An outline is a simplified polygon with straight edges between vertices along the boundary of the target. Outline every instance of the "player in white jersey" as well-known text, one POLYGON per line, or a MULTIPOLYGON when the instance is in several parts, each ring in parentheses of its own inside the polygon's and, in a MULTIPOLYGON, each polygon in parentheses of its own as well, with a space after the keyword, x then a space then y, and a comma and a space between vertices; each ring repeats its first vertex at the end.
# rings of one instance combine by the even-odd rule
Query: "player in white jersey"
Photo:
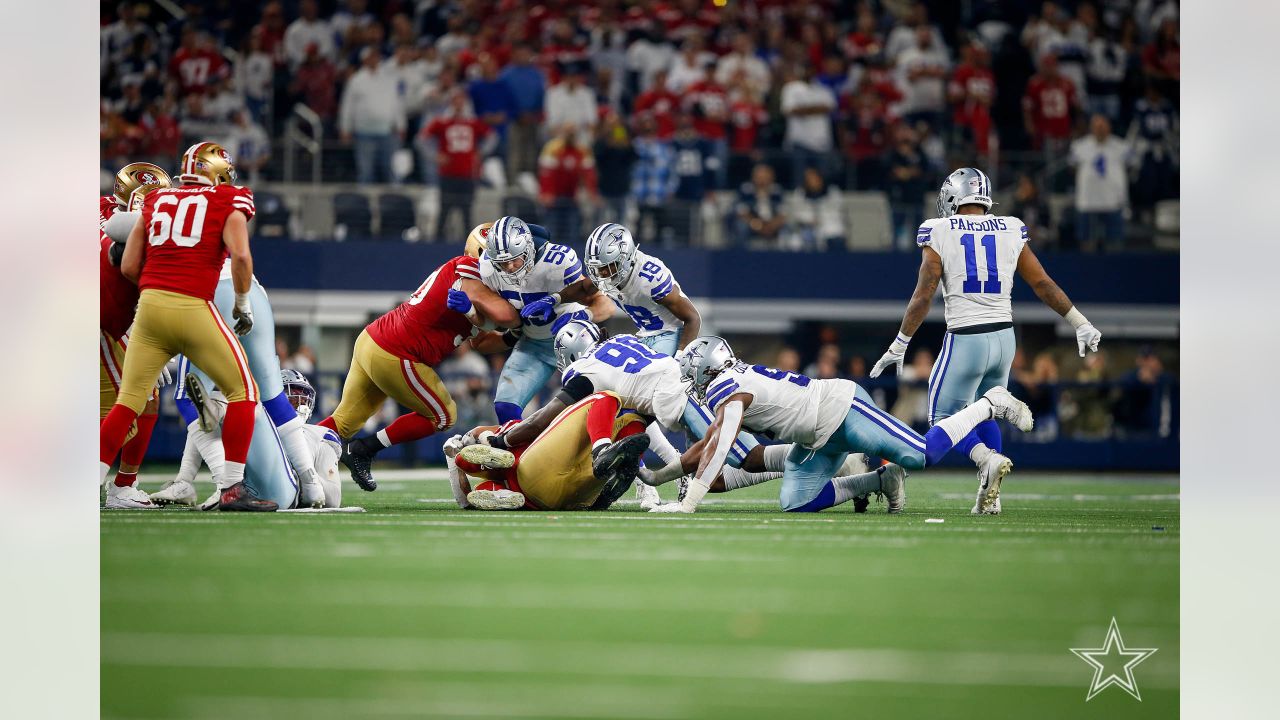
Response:
POLYGON ((612 310, 606 299, 593 292, 589 297, 579 290, 574 294, 591 307, 590 313, 583 303, 562 301, 562 294, 585 283, 582 265, 576 253, 568 246, 548 242, 538 249, 528 225, 514 216, 505 216, 494 223, 487 235, 487 246, 481 258, 481 281, 521 311, 522 323, 520 330, 504 333, 503 338, 513 349, 500 374, 495 394, 494 409, 500 423, 521 418, 524 407, 547 381, 556 367, 552 344, 553 325, 558 319, 573 318, 591 319, 591 313, 611 314, 612 310))
POLYGON ((724 339, 710 336, 695 339, 678 357, 683 379, 691 384, 695 397, 703 398, 716 415, 702 450, 697 473, 682 501, 655 507, 658 512, 694 512, 723 465, 741 428, 793 444, 786 457, 779 502, 784 511, 817 512, 870 492, 882 492, 887 498, 890 512, 900 512, 905 498, 904 469, 921 469, 936 462, 979 423, 994 417, 1004 417, 1024 431, 1032 429, 1033 421, 1029 408, 1002 387, 991 389, 978 401, 940 422, 923 437, 875 405, 868 393, 854 382, 842 379, 814 380, 800 374, 740 363, 724 339), (841 476, 837 474, 849 453, 864 452, 896 463, 863 475, 841 476))
MULTIPOLYGON (((287 400, 304 423, 297 431, 306 450, 307 467, 316 474, 322 493, 316 505, 331 508, 341 507, 341 482, 338 466, 341 444, 337 434, 325 427, 305 423, 314 410, 316 393, 309 381, 295 369, 285 369, 279 375, 287 400)), ((258 497, 274 501, 283 509, 293 507, 298 497, 298 483, 292 463, 286 458, 280 436, 260 405, 245 470, 245 482, 258 497)), ((194 482, 203 457, 192 434, 188 434, 178 474, 153 496, 158 504, 194 505, 196 500, 194 482)), ((209 434, 219 442, 226 402, 220 393, 212 392, 201 398, 201 409, 210 425, 209 434)), ((222 459, 220 455, 205 460, 215 480, 222 475, 222 459)), ((204 510, 218 509, 219 493, 215 493, 199 506, 204 510)))
POLYGON ((628 315, 637 327, 636 335, 647 347, 672 356, 700 333, 701 317, 697 309, 684 293, 672 273, 661 260, 640 251, 630 231, 619 223, 606 223, 596 228, 588 237, 583 260, 589 285, 585 290, 590 292, 596 289, 608 296, 617 307, 628 315))
MULTIPOLYGON (((929 379, 930 424, 935 424, 973 402, 991 388, 1006 386, 1016 347, 1010 300, 1015 270, 1043 302, 1074 325, 1081 358, 1088 350, 1097 351, 1101 335, 1051 279, 1028 245, 1027 226, 1017 217, 991 215, 990 180, 975 168, 960 168, 946 178, 938 195, 939 218, 927 220, 918 229, 917 244, 924 249, 917 286, 909 303, 897 337, 869 374, 873 379, 891 365, 901 372, 908 343, 926 317, 939 281, 943 284, 947 333, 929 379)), ((955 445, 978 466, 979 487, 973 514, 998 514, 1001 509, 999 497, 1000 483, 1013 467, 1010 459, 1002 454, 1000 431, 994 421, 980 424, 972 433, 955 445)))

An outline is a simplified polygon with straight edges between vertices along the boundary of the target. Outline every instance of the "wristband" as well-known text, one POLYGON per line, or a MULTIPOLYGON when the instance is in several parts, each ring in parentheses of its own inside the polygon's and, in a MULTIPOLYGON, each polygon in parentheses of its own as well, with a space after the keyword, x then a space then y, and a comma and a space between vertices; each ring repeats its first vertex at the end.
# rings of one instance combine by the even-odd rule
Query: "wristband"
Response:
POLYGON ((235 300, 235 307, 240 310, 243 311, 250 308, 249 293, 236 293, 235 300))
POLYGON ((1081 312, 1073 305, 1070 310, 1062 317, 1069 322, 1076 328, 1077 328, 1090 323, 1081 312))
POLYGON ((912 336, 907 336, 900 332, 896 336, 894 343, 896 345, 901 344, 904 349, 908 346, 912 339, 912 336))
POLYGON ((549 296, 553 301, 553 305, 558 305, 562 303, 562 298, 561 294, 557 292, 558 293, 553 293, 549 296))

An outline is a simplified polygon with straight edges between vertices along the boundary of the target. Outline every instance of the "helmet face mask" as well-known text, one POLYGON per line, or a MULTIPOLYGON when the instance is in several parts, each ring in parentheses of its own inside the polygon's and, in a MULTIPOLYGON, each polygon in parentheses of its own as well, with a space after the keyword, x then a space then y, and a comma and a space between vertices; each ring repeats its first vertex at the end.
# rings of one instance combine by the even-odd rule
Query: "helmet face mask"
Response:
POLYGON ((211 142, 201 142, 192 146, 185 151, 181 159, 182 174, 178 177, 181 182, 214 186, 225 184, 234 184, 238 178, 232 157, 221 145, 211 142))
POLYGON ((636 268, 637 245, 630 231, 622 225, 615 223, 606 223, 596 228, 589 237, 586 246, 584 264, 588 276, 597 287, 605 292, 620 291, 632 277, 636 268))
POLYGON ((703 401, 710 383, 723 371, 736 364, 737 360, 726 340, 717 336, 703 336, 694 340, 682 351, 677 356, 681 371, 681 379, 689 385, 689 392, 696 400, 703 401))
POLYGON ((308 422, 314 411, 316 403, 316 390, 302 373, 294 369, 282 369, 281 377, 286 397, 304 423, 308 422))
POLYGON ((939 191, 937 204, 939 217, 948 217, 954 215, 961 206, 969 204, 981 205, 988 210, 992 207, 990 179, 983 172, 975 168, 965 167, 952 172, 944 181, 939 191))
POLYGON ((553 342, 553 346, 558 368, 562 373, 569 365, 587 355, 603 340, 603 335, 598 326, 586 320, 574 320, 567 323, 556 334, 553 342))
POLYGON ((505 216, 493 224, 487 235, 487 247, 483 252, 501 278, 513 284, 519 284, 533 270, 536 250, 532 234, 525 222, 513 216, 505 216))
POLYGON ((155 189, 172 187, 172 180, 166 171, 152 163, 139 162, 126 165, 116 174, 113 195, 118 206, 130 210, 139 210, 146 194, 155 189))

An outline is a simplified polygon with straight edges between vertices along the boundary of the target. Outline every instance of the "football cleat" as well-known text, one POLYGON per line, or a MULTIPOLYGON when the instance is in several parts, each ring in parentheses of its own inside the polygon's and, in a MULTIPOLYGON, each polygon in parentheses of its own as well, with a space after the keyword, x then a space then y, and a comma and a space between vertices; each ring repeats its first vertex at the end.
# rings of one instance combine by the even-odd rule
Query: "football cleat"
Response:
POLYGON ((469 445, 458 452, 458 457, 485 470, 512 468, 515 464, 515 455, 508 450, 496 448, 486 444, 469 445))
POLYGON ((978 472, 979 486, 975 503, 970 514, 1000 514, 1000 489, 1003 479, 1012 469, 1012 461, 1007 457, 993 451, 980 468, 978 472))
POLYGON ((641 510, 647 511, 660 504, 661 500, 657 489, 644 483, 637 478, 634 483, 637 498, 641 510))
POLYGON ((242 480, 220 492, 219 511, 273 512, 278 510, 278 504, 273 501, 258 498, 242 480))
POLYGON ((132 486, 119 487, 112 483, 107 489, 104 507, 110 509, 157 509, 160 507, 152 502, 147 493, 132 486))
POLYGON ((677 501, 682 503, 685 498, 692 476, 690 473, 679 478, 675 481, 677 486, 678 494, 677 501))
POLYGON ((525 496, 521 493, 505 489, 495 490, 474 490, 467 494, 467 502, 476 509, 493 511, 500 510, 519 510, 525 506, 525 496))
POLYGON ((1023 432, 1030 432, 1034 426, 1034 419, 1030 408, 1023 402, 1012 395, 1006 388, 998 386, 992 388, 985 393, 983 397, 989 401, 993 408, 993 414, 995 418, 1005 419, 1023 432))
POLYGON ((892 514, 901 513, 905 505, 906 499, 905 480, 907 476, 906 470, 899 465, 890 463, 878 469, 880 476, 881 493, 887 502, 887 513, 892 514))
POLYGON ((183 381, 186 394, 196 408, 198 415, 197 422, 200 429, 205 432, 213 432, 218 429, 217 416, 213 408, 209 393, 200 378, 192 372, 188 372, 183 381))
POLYGON ((352 441, 344 442, 339 460, 350 470, 352 480, 364 491, 371 492, 376 490, 377 484, 371 473, 372 456, 364 452, 361 445, 352 441))
POLYGON ((863 495, 852 498, 854 499, 852 500, 854 513, 866 513, 870 504, 870 499, 869 495, 863 495))
POLYGON ((160 490, 150 495, 151 500, 158 505, 176 505, 195 506, 197 496, 194 486, 188 480, 175 480, 169 482, 160 490))
POLYGON ((207 511, 218 510, 222 492, 224 488, 219 487, 215 487, 210 496, 200 503, 199 508, 202 511, 207 511))
POLYGON ((596 505, 607 507, 620 498, 632 485, 639 471, 641 458, 650 445, 650 439, 647 434, 641 433, 593 450, 593 472, 596 478, 605 483, 596 505))

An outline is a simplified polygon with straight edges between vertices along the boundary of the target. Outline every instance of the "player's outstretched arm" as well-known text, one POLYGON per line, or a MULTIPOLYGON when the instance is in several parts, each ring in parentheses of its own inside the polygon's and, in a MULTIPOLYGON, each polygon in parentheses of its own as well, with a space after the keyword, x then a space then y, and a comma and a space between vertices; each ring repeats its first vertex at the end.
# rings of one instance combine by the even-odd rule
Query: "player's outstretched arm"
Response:
POLYGON ((241 337, 248 334, 253 328, 253 315, 249 296, 253 275, 252 259, 249 248, 249 241, 247 225, 248 221, 247 216, 242 212, 237 210, 231 212, 224 225, 223 234, 223 242, 230 255, 232 283, 235 294, 235 298, 232 316, 235 321, 234 332, 241 337))
POLYGON ((745 410, 753 400, 753 395, 746 393, 736 393, 728 398, 717 407, 715 420, 702 438, 706 441, 695 477, 689 484, 684 498, 681 502, 659 505, 653 512, 675 512, 694 513, 723 468, 733 444, 740 430, 745 410))
POLYGON ((120 269, 122 274, 132 282, 136 284, 139 280, 143 262, 143 254, 145 238, 145 230, 143 226, 141 216, 135 223, 126 240, 124 251, 120 261, 120 269))
POLYGON ((521 447, 533 441, 569 404, 563 396, 565 391, 561 391, 530 417, 522 421, 506 433, 489 437, 489 444, 505 449, 512 447, 521 447))
POLYGON ((1018 273, 1031 287, 1039 299, 1075 326, 1080 357, 1085 357, 1086 349, 1097 352, 1102 334, 1074 306, 1066 294, 1047 273, 1029 246, 1024 246, 1018 258, 1017 269, 1018 273))
POLYGON ((588 309, 590 313, 592 321, 597 324, 602 324, 611 318, 615 314, 616 306, 609 297, 602 293, 597 293, 592 297, 588 303, 588 309))
MULTIPOLYGON (((520 315, 512 305, 480 281, 464 277, 461 281, 461 289, 468 297, 471 302, 483 314, 482 321, 486 319, 495 325, 505 328, 512 328, 519 327, 521 323, 520 315)), ((484 329, 492 329, 490 326, 484 329)))
POLYGON ((700 336, 701 322, 701 316, 695 305, 683 292, 677 282, 672 291, 657 302, 668 309, 675 317, 684 323, 678 348, 682 349, 691 341, 700 336))
POLYGON ((898 334, 886 353, 877 361, 869 374, 872 378, 878 377, 888 366, 894 366, 901 375, 906 350, 913 336, 923 322, 929 311, 941 277, 942 269, 941 258, 933 248, 925 246, 923 250, 921 264, 918 275, 917 285, 909 302, 898 334))

